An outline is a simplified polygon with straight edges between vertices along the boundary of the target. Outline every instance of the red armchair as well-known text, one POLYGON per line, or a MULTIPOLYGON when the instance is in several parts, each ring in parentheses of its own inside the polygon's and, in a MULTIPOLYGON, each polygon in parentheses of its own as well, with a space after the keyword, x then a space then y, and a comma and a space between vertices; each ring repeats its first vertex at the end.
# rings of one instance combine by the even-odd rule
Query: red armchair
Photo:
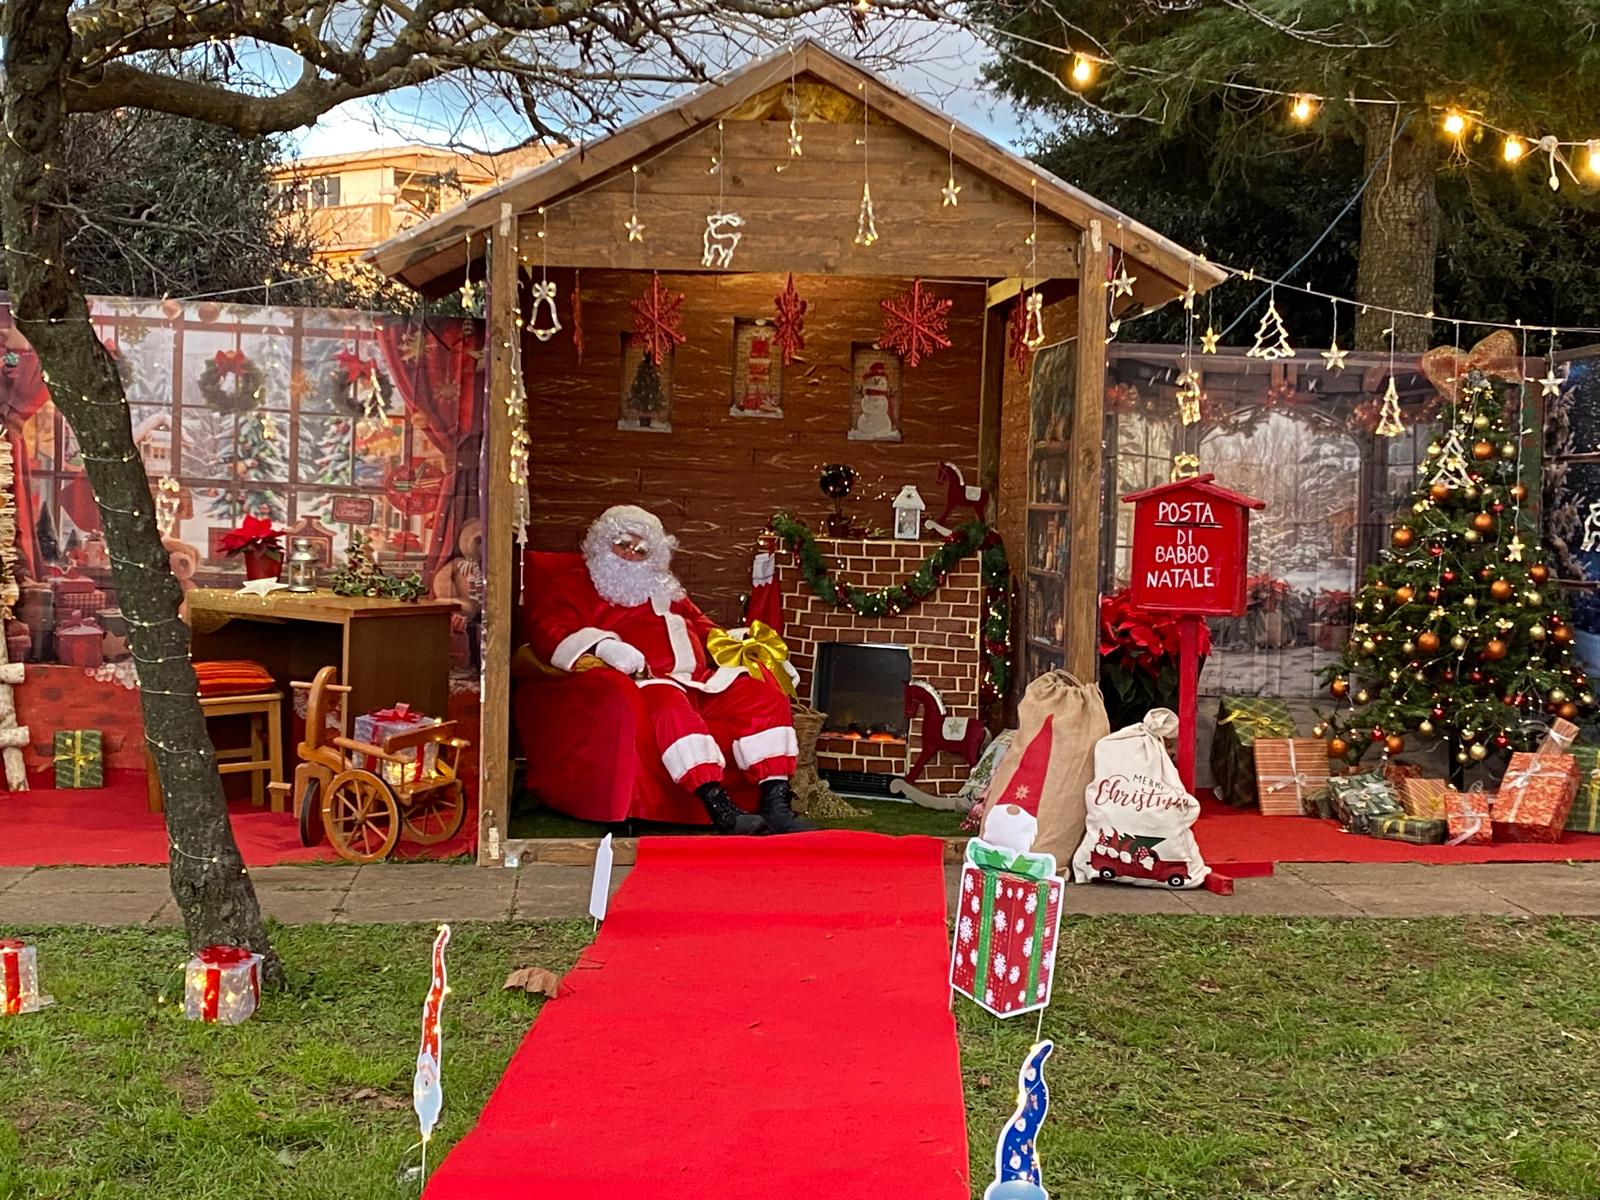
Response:
MULTIPOLYGON (((567 673, 535 663, 526 647, 527 616, 536 609, 542 590, 540 580, 577 565, 582 557, 574 553, 529 552, 525 555, 516 665, 512 703, 513 716, 525 757, 527 789, 549 808, 583 820, 615 824, 631 820, 708 825, 707 813, 696 797, 673 783, 660 762, 637 685, 632 680, 603 664, 567 673)), ((757 808, 758 792, 737 772, 730 772, 727 785, 734 802, 751 812, 757 808)))

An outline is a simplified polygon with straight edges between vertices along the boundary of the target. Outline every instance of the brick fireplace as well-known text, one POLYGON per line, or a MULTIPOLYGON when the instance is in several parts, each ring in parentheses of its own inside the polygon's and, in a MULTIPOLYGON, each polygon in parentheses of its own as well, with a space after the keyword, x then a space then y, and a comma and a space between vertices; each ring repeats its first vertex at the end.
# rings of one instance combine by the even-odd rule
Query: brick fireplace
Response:
MULTIPOLYGON (((813 701, 818 647, 831 642, 904 647, 911 655, 912 679, 930 684, 941 694, 950 717, 978 717, 983 661, 980 646, 984 609, 984 595, 978 556, 968 556, 948 573, 942 586, 919 605, 895 616, 866 617, 828 606, 811 592, 795 563, 779 555, 778 582, 783 601, 784 637, 800 678, 799 697, 813 701)), ((877 589, 906 581, 939 544, 931 541, 853 540, 818 536, 816 543, 840 587, 877 589)), ((886 777, 903 775, 921 751, 923 730, 918 719, 905 740, 874 740, 868 737, 825 731, 818 740, 818 768, 886 777)), ((929 761, 916 786, 938 794, 952 794, 966 777, 968 768, 958 754, 944 753, 929 761)))

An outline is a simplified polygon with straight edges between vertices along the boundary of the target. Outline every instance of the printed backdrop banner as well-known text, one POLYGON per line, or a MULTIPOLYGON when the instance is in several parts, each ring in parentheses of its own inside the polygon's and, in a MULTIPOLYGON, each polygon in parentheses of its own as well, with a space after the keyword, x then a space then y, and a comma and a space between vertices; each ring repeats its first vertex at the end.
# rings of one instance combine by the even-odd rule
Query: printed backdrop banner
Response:
MULTIPOLYGON (((124 380, 136 443, 144 462, 175 572, 183 586, 233 586, 243 580, 243 562, 220 554, 217 540, 250 513, 313 541, 328 563, 342 562, 352 532, 367 533, 384 568, 394 574, 422 573, 433 595, 458 604, 454 666, 471 674, 481 601, 482 541, 478 483, 484 377, 481 322, 466 319, 394 317, 352 311, 94 298, 91 315, 124 380)), ((24 594, 8 638, 33 661, 58 661, 56 629, 92 624, 107 634, 103 649, 109 661, 127 654, 99 520, 75 438, 49 397, 36 357, 6 310, 0 309, 0 428, 16 450, 20 578, 24 594)))

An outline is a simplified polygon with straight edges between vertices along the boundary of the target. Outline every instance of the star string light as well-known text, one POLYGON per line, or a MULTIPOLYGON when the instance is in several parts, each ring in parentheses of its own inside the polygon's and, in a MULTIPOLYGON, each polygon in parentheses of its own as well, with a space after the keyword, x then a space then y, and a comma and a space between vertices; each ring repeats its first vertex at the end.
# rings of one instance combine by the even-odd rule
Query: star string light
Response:
POLYGON ((1325 369, 1330 373, 1336 373, 1342 371, 1345 367, 1345 359, 1348 351, 1340 347, 1337 342, 1337 301, 1331 303, 1332 310, 1333 330, 1328 349, 1320 353, 1325 363, 1325 369))
POLYGON ((941 192, 943 198, 941 207, 956 207, 958 203, 958 196, 962 189, 956 182, 954 178, 954 172, 953 140, 956 127, 953 122, 949 127, 948 162, 948 179, 941 192))
POLYGON ((636 163, 632 168, 632 199, 630 215, 624 226, 627 232, 629 243, 642 242, 645 227, 639 218, 637 210, 638 196, 638 176, 639 168, 636 163))

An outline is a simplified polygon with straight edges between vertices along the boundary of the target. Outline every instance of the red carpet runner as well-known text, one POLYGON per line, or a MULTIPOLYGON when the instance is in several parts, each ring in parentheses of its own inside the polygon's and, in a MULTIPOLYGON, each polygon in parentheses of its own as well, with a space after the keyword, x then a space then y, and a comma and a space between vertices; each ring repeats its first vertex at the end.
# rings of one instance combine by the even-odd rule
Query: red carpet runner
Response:
POLYGON ((526 1036, 473 1131, 451 1151, 425 1190, 426 1200, 651 1200, 965 1200, 969 1193, 961 1074, 948 988, 942 845, 938 840, 840 832, 765 839, 647 838, 600 934, 526 1036))

